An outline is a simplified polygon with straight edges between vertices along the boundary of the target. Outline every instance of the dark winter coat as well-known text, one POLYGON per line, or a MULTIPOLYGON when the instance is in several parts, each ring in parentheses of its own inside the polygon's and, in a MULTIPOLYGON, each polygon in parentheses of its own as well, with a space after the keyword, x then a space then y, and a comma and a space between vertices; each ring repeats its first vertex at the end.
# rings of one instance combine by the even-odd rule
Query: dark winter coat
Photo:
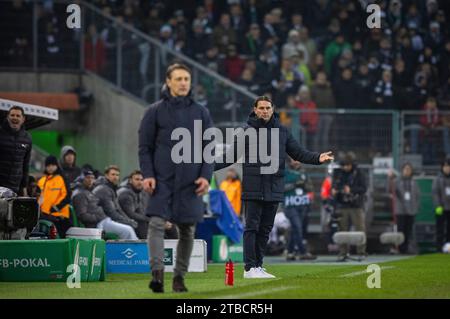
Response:
MULTIPOLYGON (((172 97, 168 91, 164 90, 161 100, 149 106, 141 122, 139 130, 139 162, 144 178, 156 178, 156 188, 149 201, 146 211, 147 216, 158 216, 176 223, 185 223, 190 224, 202 221, 205 209, 202 198, 195 193, 197 186, 195 182, 200 176, 209 181, 212 176, 214 164, 208 164, 202 161, 198 164, 196 162, 175 164, 171 157, 172 147, 177 144, 180 140, 171 140, 171 135, 175 128, 186 128, 191 134, 191 141, 197 137, 196 143, 201 143, 201 151, 210 141, 204 142, 200 136, 194 136, 194 120, 201 121, 202 128, 201 135, 208 128, 212 127, 212 121, 208 109, 195 102, 191 95, 184 97, 172 97)), ((192 142, 192 156, 194 155, 192 142)))
POLYGON ((107 218, 107 217, 103 209, 99 204, 99 200, 92 192, 92 191, 85 188, 83 184, 79 184, 72 194, 72 204, 78 219, 83 225, 89 228, 96 228, 97 224, 103 220, 107 218))
POLYGON ((335 170, 332 178, 333 182, 332 188, 337 189, 336 201, 338 208, 362 208, 364 203, 365 198, 365 194, 367 190, 367 186, 364 174, 357 166, 356 164, 353 164, 353 168, 349 173, 341 169, 337 169, 335 170), (343 190, 345 185, 350 186, 350 195, 343 194, 343 190))
MULTIPOLYGON (((244 144, 245 150, 245 157, 242 164, 243 174, 242 184, 243 186, 242 200, 254 200, 282 202, 284 199, 284 179, 286 156, 288 155, 295 160, 308 164, 320 165, 319 158, 321 153, 311 152, 301 147, 286 127, 280 124, 278 114, 274 113, 272 117, 267 123, 263 120, 257 118, 253 111, 248 117, 247 124, 243 128, 245 132, 251 128, 259 129, 262 128, 267 128, 267 148, 270 154, 271 136, 270 130, 279 128, 279 138, 278 142, 273 144, 279 146, 278 162, 278 169, 276 173, 270 174, 261 174, 261 168, 269 165, 268 163, 264 164, 258 156, 255 163, 251 163, 249 157, 249 144, 247 140, 244 144)), ((243 148, 240 149, 236 140, 234 146, 235 158, 235 162, 242 156, 243 148)), ((216 163, 215 170, 219 170, 232 164, 233 163, 216 163)), ((257 140, 260 146, 261 141, 257 140)))
POLYGON ((12 190, 16 193, 21 193, 21 190, 27 186, 32 141, 30 134, 23 127, 18 131, 14 131, 10 126, 6 118, 0 126, 0 186, 8 188, 12 190))
POLYGON ((136 192, 128 182, 127 184, 119 188, 117 192, 118 199, 120 206, 125 213, 132 219, 138 222, 138 223, 143 222, 148 222, 149 218, 145 215, 144 194, 141 192, 136 192))
POLYGON ((117 187, 110 182, 103 176, 96 181, 95 186, 93 190, 93 194, 99 199, 99 204, 103 209, 106 215, 110 217, 114 221, 136 227, 136 223, 131 220, 123 211, 120 206, 118 202, 116 191, 117 187))

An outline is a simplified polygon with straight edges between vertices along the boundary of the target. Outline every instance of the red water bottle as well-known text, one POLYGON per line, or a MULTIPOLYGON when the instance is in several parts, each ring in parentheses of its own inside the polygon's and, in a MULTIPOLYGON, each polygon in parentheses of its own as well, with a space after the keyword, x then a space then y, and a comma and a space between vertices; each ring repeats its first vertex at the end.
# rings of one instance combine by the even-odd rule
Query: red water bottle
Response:
POLYGON ((234 284, 234 265, 231 259, 230 259, 226 262, 225 269, 225 285, 233 286, 234 284))

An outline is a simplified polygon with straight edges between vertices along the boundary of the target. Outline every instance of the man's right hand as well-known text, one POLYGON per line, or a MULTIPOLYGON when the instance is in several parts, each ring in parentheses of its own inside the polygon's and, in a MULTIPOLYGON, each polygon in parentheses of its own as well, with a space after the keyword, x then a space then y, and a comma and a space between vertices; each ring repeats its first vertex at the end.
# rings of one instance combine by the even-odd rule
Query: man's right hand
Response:
POLYGON ((145 178, 143 182, 144 191, 149 192, 147 193, 152 194, 154 191, 156 187, 156 179, 154 178, 145 178))

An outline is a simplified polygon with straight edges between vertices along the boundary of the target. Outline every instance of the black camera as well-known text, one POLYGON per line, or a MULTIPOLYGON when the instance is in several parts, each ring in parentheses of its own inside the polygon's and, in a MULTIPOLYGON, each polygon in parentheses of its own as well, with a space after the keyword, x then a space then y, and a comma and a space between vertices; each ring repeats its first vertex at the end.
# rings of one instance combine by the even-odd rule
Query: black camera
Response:
POLYGON ((0 187, 0 239, 8 239, 12 233, 25 228, 27 233, 30 233, 37 224, 39 219, 39 204, 35 198, 25 197, 17 197, 15 193, 8 189, 0 187))

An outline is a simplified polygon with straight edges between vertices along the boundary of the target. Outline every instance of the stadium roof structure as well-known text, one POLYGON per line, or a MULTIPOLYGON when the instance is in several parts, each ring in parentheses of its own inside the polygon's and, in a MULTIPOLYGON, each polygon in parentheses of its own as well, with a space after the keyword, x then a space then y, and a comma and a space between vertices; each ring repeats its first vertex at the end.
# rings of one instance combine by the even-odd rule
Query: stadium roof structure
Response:
POLYGON ((24 109, 26 117, 25 125, 25 129, 29 130, 37 128, 48 124, 59 119, 59 111, 56 109, 16 101, 4 99, 0 99, 0 120, 2 121, 6 116, 8 111, 12 106, 16 105, 21 107, 24 109))

